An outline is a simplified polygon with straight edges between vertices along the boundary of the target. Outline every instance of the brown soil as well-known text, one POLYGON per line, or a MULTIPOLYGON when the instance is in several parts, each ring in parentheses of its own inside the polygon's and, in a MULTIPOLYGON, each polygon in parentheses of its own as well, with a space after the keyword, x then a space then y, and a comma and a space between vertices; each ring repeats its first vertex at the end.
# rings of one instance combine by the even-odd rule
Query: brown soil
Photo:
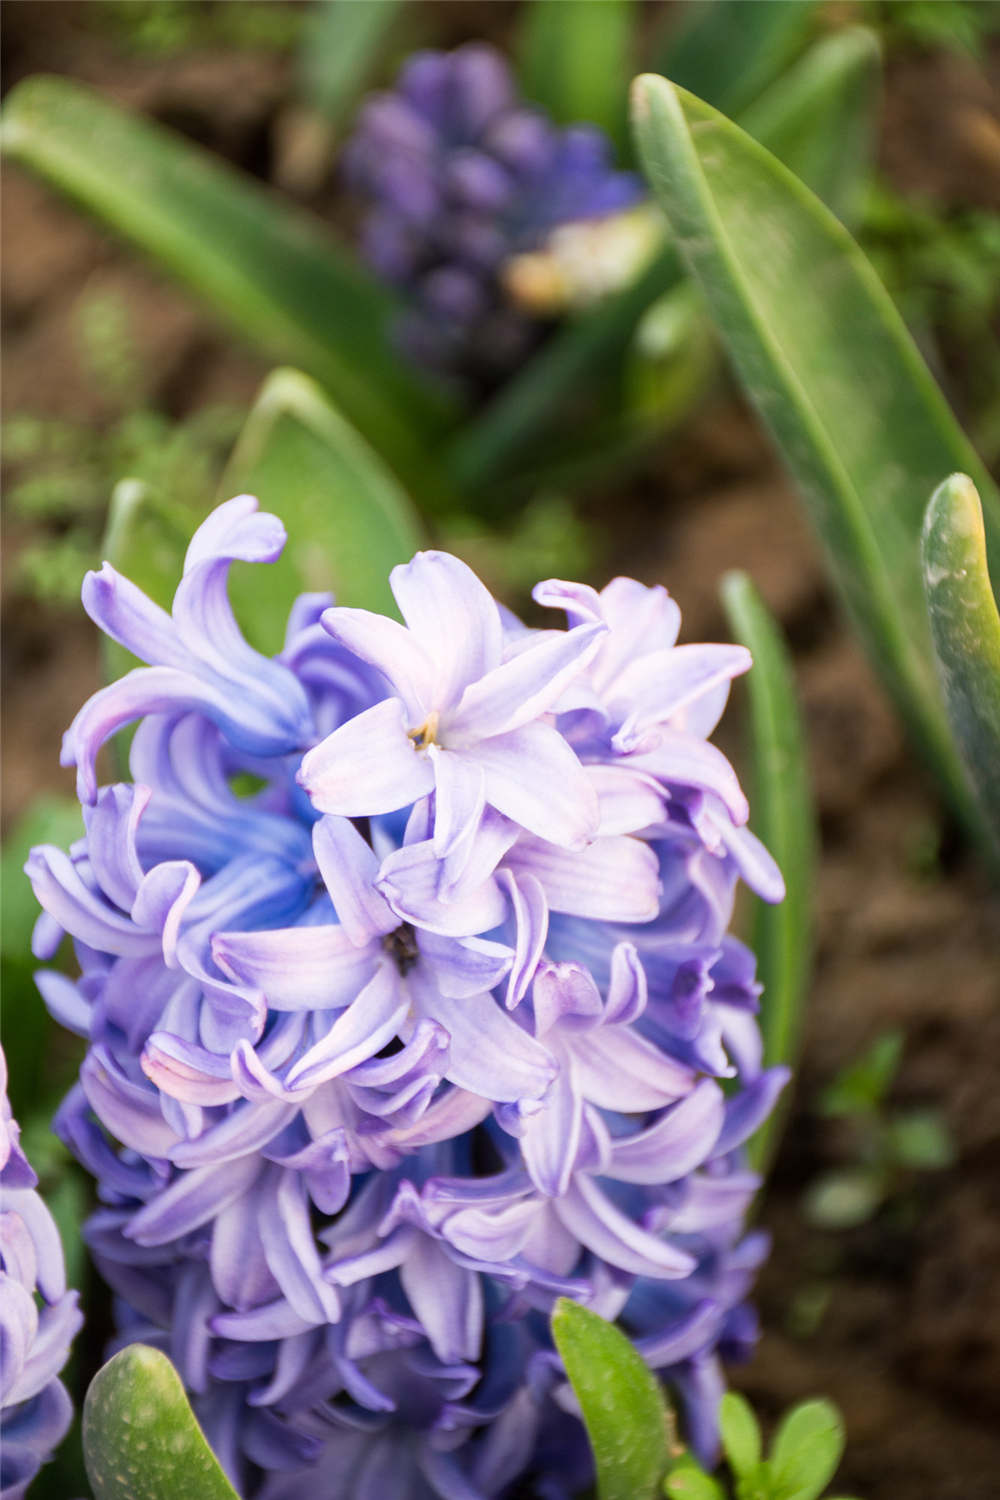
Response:
MULTIPOLYGON (((762 1213, 776 1243, 758 1295, 765 1333, 755 1362, 736 1376, 768 1419, 806 1394, 829 1394, 845 1412, 850 1448, 836 1490, 878 1500, 989 1500, 1000 1488, 1000 1435, 995 1394, 1000 1385, 1000 1150, 998 904, 945 818, 932 787, 910 760, 898 726, 838 612, 797 500, 747 411, 726 393, 615 502, 606 568, 668 583, 684 608, 686 638, 712 638, 724 629, 716 599, 717 579, 728 566, 747 567, 784 624, 794 647, 822 829, 816 974, 795 1103, 762 1213), (803 1190, 819 1171, 843 1160, 843 1141, 815 1113, 816 1093, 835 1071, 891 1025, 903 1028, 907 1043, 892 1102, 933 1107, 944 1117, 960 1154, 956 1169, 919 1178, 864 1228, 835 1234, 808 1227, 800 1210, 803 1190)), ((194 304, 35 183, 6 171, 3 234, 7 409, 99 421, 105 415, 80 375, 67 332, 68 309, 95 278, 128 298, 154 399, 179 415, 210 399, 248 400, 267 367, 218 331, 194 304)), ((156 114, 253 170, 268 171, 289 99, 288 63, 258 54, 128 58, 83 24, 80 5, 46 4, 44 28, 31 4, 6 6, 8 81, 43 66, 87 79, 121 102, 156 114)), ((982 164, 996 159, 997 125, 982 81, 963 62, 916 56, 891 66, 883 161, 896 182, 951 202, 987 204, 998 180, 982 164)), ((96 680, 95 640, 82 618, 45 611, 11 594, 4 603, 7 817, 14 816, 40 788, 71 788, 57 764, 58 735, 96 680)), ((495 31, 510 7, 434 6, 447 41, 460 40, 471 15, 495 31)))

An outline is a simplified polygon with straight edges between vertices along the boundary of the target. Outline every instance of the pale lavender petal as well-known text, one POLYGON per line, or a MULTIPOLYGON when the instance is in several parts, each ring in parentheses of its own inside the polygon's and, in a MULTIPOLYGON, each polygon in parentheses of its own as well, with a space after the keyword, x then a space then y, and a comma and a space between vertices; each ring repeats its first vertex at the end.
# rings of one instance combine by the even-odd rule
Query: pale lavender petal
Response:
POLYGON ((597 834, 600 816, 597 794, 572 749, 555 729, 541 723, 533 723, 483 742, 467 753, 485 770, 487 802, 529 832, 552 843, 574 849, 583 849, 597 834))
POLYGON ((714 1154, 725 1114, 724 1096, 718 1085, 710 1080, 702 1080, 688 1096, 670 1108, 652 1125, 637 1134, 613 1140, 608 1175, 622 1181, 652 1185, 677 1181, 714 1154))
POLYGON ((664 822, 666 794, 652 776, 628 769, 620 765, 587 765, 587 773, 598 795, 600 811, 600 835, 630 834, 655 827, 664 822))
POLYGON ((446 998, 435 985, 420 981, 416 970, 409 978, 409 989, 417 1014, 438 1022, 449 1033, 450 1045, 447 1077, 460 1088, 498 1102, 514 1102, 522 1098, 542 1098, 558 1068, 549 1054, 508 1016, 489 994, 473 995, 463 999, 446 998))
POLYGON ((313 846, 319 870, 332 901, 340 924, 352 943, 360 947, 373 938, 384 935, 398 926, 398 921, 382 896, 374 887, 379 862, 374 851, 348 819, 342 817, 324 816, 316 823, 313 830, 313 846))
POLYGON ((322 616, 322 627, 339 643, 356 656, 380 671, 404 705, 412 727, 417 727, 434 708, 434 664, 412 632, 392 619, 364 610, 336 606, 322 616))
POLYGON ((481 1350, 484 1309, 481 1277, 476 1273, 461 1267, 432 1239, 425 1235, 417 1235, 400 1266, 400 1280, 415 1315, 422 1325, 436 1355, 445 1363, 477 1359, 481 1350))
POLYGON ((220 1210, 252 1187, 261 1170, 260 1162, 250 1155, 219 1166, 212 1165, 180 1173, 168 1187, 135 1214, 125 1227, 125 1236, 141 1245, 148 1246, 167 1243, 211 1220, 220 1210))
POLYGON ((442 866, 435 856, 432 843, 428 841, 405 846, 389 855, 382 864, 376 885, 395 914, 394 922, 407 921, 428 932, 451 936, 466 936, 493 930, 502 922, 506 913, 506 905, 498 883, 490 877, 454 896, 443 898, 440 891, 442 866))
POLYGON ((338 1321, 340 1315, 340 1300, 336 1289, 324 1278, 310 1218, 308 1199, 302 1178, 296 1172, 271 1168, 277 1179, 259 1203, 258 1230, 270 1270, 291 1306, 300 1316, 321 1324, 338 1321))
POLYGON ((432 707, 442 712, 456 702, 467 685, 491 672, 501 660, 501 623, 495 600, 469 567, 453 556, 438 551, 418 552, 410 562, 393 568, 390 578, 391 588, 407 625, 433 665, 434 681, 432 707))
POLYGON ((130 911, 144 873, 136 851, 136 832, 139 821, 151 795, 149 787, 132 787, 119 784, 101 789, 92 808, 84 808, 84 819, 87 830, 87 856, 102 892, 123 911, 130 911))
POLYGON ((538 838, 522 837, 507 854, 503 863, 520 877, 533 874, 542 886, 550 909, 597 921, 626 922, 648 922, 655 918, 659 910, 660 872, 657 857, 649 845, 629 836, 601 837, 582 850, 567 850, 538 838))
POLYGON ((646 1006, 648 991, 645 972, 636 948, 628 942, 620 942, 612 950, 610 979, 604 1016, 605 1024, 630 1024, 639 1018, 646 1006))
POLYGON ((24 867, 37 899, 64 929, 97 951, 125 956, 142 956, 159 950, 158 937, 139 929, 124 915, 84 884, 72 860, 62 851, 52 846, 39 846, 31 851, 24 867))
POLYGON ((348 721, 305 755, 297 777, 318 811, 353 816, 368 816, 391 812, 406 806, 433 790, 434 776, 430 758, 418 751, 409 736, 403 705, 398 699, 387 699, 348 721))
POLYGON ((574 1075, 572 1057, 564 1054, 560 1060, 560 1069, 547 1094, 542 1109, 523 1118, 521 1130, 521 1146, 524 1162, 536 1186, 545 1196, 558 1197, 567 1192, 576 1163, 580 1141, 582 1117, 582 1100, 574 1075))
POLYGON ((377 943, 357 948, 342 927, 333 925, 296 927, 270 931, 219 933, 212 939, 212 955, 221 970, 234 980, 263 990, 273 1010, 318 1010, 337 1009, 350 1004, 369 981, 382 954, 377 943))
POLYGON ((721 1156, 743 1144, 770 1114, 780 1094, 789 1081, 791 1074, 789 1068, 778 1066, 767 1070, 726 1101, 724 1123, 712 1155, 721 1156))
POLYGON ((592 1252, 611 1264, 638 1275, 660 1279, 684 1277, 691 1273, 697 1263, 689 1253, 643 1230, 615 1207, 594 1182, 578 1173, 565 1195, 555 1201, 555 1209, 565 1226, 592 1252))
POLYGON ((474 838, 485 806, 485 774, 482 766, 465 756, 432 743, 428 751, 435 775, 435 804, 433 838, 434 853, 441 859, 454 854, 458 847, 474 838))
POLYGON ((621 1026, 606 1026, 595 1031, 575 1034, 573 1040, 574 1055, 584 1096, 599 1107, 626 1112, 656 1108, 674 1101, 688 1092, 694 1083, 692 1071, 631 1031, 621 1026))
POLYGON ((231 1201, 220 1210, 213 1225, 210 1258, 211 1278, 220 1299, 230 1308, 240 1312, 271 1302, 280 1295, 280 1289, 267 1264, 258 1228, 258 1201, 256 1193, 244 1193, 231 1201))
POLYGON ((723 1311, 719 1304, 711 1299, 703 1299, 685 1316, 668 1325, 662 1332, 635 1340, 635 1346, 650 1367, 658 1369, 673 1365, 692 1356, 712 1341, 722 1323, 723 1311))
POLYGON ((723 840, 743 879, 750 888, 764 900, 772 904, 781 902, 785 896, 785 884, 780 868, 762 843, 748 828, 728 826, 720 820, 720 827, 723 840))
MULTIPOLYGON (((746 647, 698 643, 651 651, 636 658, 623 670, 615 685, 614 695, 617 700, 630 702, 630 712, 622 727, 625 736, 649 723, 663 722, 681 714, 689 704, 749 669, 753 662, 746 647)), ((682 719, 677 727, 688 728, 682 719)))
POLYGON ((451 938, 429 933, 421 933, 419 940, 421 958, 434 982, 445 996, 454 999, 464 999, 494 988, 508 973, 512 959, 511 950, 502 944, 479 938, 451 938))
POLYGON ((515 927, 515 954, 509 977, 505 1001, 507 1008, 512 1010, 521 1002, 530 986, 543 951, 548 931, 548 907, 543 887, 530 871, 523 872, 519 880, 511 869, 498 872, 498 884, 509 895, 515 927))
POLYGON ((468 748, 485 739, 507 734, 529 724, 548 710, 596 652, 605 628, 598 624, 589 624, 567 632, 544 633, 540 641, 519 653, 467 687, 454 711, 446 715, 445 733, 449 746, 468 748))
POLYGON ((656 743, 643 745, 638 753, 623 756, 624 765, 648 772, 668 785, 688 786, 714 793, 728 809, 734 823, 741 825, 747 821, 749 808, 734 771, 725 756, 713 745, 682 732, 659 727, 650 732, 656 743))
POLYGON ((367 986, 333 1024, 325 1035, 299 1059, 289 1072, 286 1081, 289 1090, 311 1089, 373 1056, 395 1036, 408 1012, 407 997, 391 964, 381 964, 367 986))
POLYGON ((555 963, 544 961, 539 965, 532 992, 536 1035, 541 1037, 568 1018, 585 1028, 597 1024, 601 1018, 603 1008, 599 991, 590 973, 583 965, 573 962, 555 963))

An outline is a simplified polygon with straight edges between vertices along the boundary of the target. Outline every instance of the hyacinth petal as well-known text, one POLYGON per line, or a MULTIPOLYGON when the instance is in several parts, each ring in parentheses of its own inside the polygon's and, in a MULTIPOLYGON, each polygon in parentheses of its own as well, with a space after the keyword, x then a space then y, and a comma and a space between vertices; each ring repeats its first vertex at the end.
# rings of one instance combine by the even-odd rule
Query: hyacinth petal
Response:
POLYGON ((506 905, 498 883, 490 878, 453 897, 442 899, 440 888, 442 866, 435 856, 430 840, 397 849, 384 860, 380 869, 377 885, 395 916, 393 925, 406 921, 423 930, 445 936, 463 936, 492 930, 500 925, 506 913, 506 905))
POLYGON ((487 800, 498 811, 540 838, 570 849, 582 849, 596 836, 600 822, 598 798, 574 752, 556 730, 542 723, 533 723, 480 743, 467 752, 485 771, 487 800))
POLYGON ((532 992, 536 1034, 541 1038, 568 1016, 589 1026, 599 1023, 602 1012, 601 997, 592 976, 583 965, 574 962, 554 963, 545 960, 539 967, 532 992))
POLYGON ((498 874, 498 883, 507 893, 510 900, 516 935, 514 958, 509 975, 505 1003, 509 1010, 516 1008, 528 991, 543 951, 548 931, 548 907, 543 886, 530 871, 522 873, 519 880, 511 869, 503 869, 498 874))
POLYGON ((469 747, 480 741, 521 729, 546 712, 597 651, 605 627, 599 624, 588 624, 567 632, 547 633, 542 639, 469 684, 455 709, 446 716, 448 741, 457 748, 469 747))
POLYGON ((301 1178, 295 1172, 273 1168, 276 1173, 275 1185, 261 1198, 258 1215, 258 1229, 269 1268, 295 1312, 320 1324, 338 1321, 340 1314, 340 1302, 337 1292, 323 1277, 309 1214, 308 1201, 301 1178))
POLYGON ((297 777, 318 811, 354 817, 390 813, 414 802, 434 789, 434 775, 430 759, 419 753, 408 733, 404 705, 397 699, 387 699, 349 720, 306 754, 297 777))
POLYGON ((52 846, 38 846, 31 851, 24 867, 38 901, 63 929, 96 951, 125 956, 143 956, 156 951, 160 945, 156 936, 138 929, 127 917, 104 901, 83 882, 72 860, 62 851, 52 846))
POLYGON ((477 1360, 480 1353, 484 1312, 482 1282, 477 1274, 457 1265, 434 1240, 425 1235, 416 1235, 400 1267, 400 1279, 414 1313, 425 1330, 436 1355, 446 1363, 477 1360))
POLYGON ((350 1006, 341 1014, 322 1038, 301 1057, 289 1071, 286 1082, 289 1090, 311 1089, 373 1056, 394 1037, 408 1012, 407 998, 391 965, 383 964, 350 1006))
POLYGON ((634 659, 624 670, 615 684, 615 697, 629 701, 632 706, 626 724, 633 720, 640 725, 651 722, 663 722, 683 713, 689 704, 750 669, 753 659, 746 647, 698 643, 650 651, 634 659))
POLYGON ((91 571, 84 576, 81 593, 84 609, 101 631, 144 662, 189 671, 191 666, 191 654, 180 638, 171 615, 153 602, 134 584, 105 561, 97 572, 91 571))
POLYGON ((734 823, 740 826, 748 820, 749 808, 734 771, 725 756, 713 745, 680 731, 659 727, 654 730, 655 744, 643 746, 635 753, 626 753, 632 747, 625 747, 622 760, 629 767, 648 772, 669 786, 692 787, 715 794, 727 809, 734 823))
POLYGON ((452 999, 464 999, 479 995, 494 988, 508 973, 512 960, 511 950, 502 944, 479 938, 449 938, 422 932, 419 943, 421 955, 442 995, 452 999))
POLYGON ((177 944, 184 915, 201 884, 201 876, 194 865, 186 861, 170 861, 157 866, 143 877, 131 909, 132 920, 139 928, 160 934, 163 958, 169 968, 177 965, 177 944))
POLYGON ((263 990, 271 1008, 280 1011, 340 1009, 351 1003, 372 977, 375 966, 379 961, 379 950, 374 944, 356 948, 343 928, 337 925, 292 927, 268 931, 217 933, 212 941, 212 955, 221 970, 233 980, 263 990))
POLYGON ((550 909, 597 921, 624 922, 649 922, 659 913, 660 872, 656 855, 649 846, 630 836, 601 837, 584 849, 570 851, 538 838, 522 838, 507 854, 504 864, 519 876, 533 874, 542 887, 550 909))
POLYGON ((110 1058, 100 1048, 92 1048, 81 1065, 80 1078, 87 1100, 100 1120, 122 1143, 147 1157, 165 1158, 177 1141, 176 1133, 163 1118, 155 1096, 151 1091, 129 1083, 113 1065, 110 1058))
POLYGON ((514 1102, 543 1096, 557 1070, 549 1053, 523 1031, 488 993, 457 999, 446 997, 434 983, 420 982, 417 971, 409 977, 408 986, 417 1014, 441 1024, 449 1034, 450 1043, 447 1078, 459 1088, 496 1102, 514 1102))
POLYGON ((683 1317, 670 1324, 658 1334, 635 1340, 635 1346, 653 1370, 673 1365, 698 1353, 715 1336, 722 1321, 722 1309, 713 1299, 702 1299, 683 1317))
POLYGON ((725 1115, 725 1103, 721 1088, 711 1080, 702 1080, 687 1097, 671 1107, 652 1125, 636 1134, 613 1140, 607 1175, 619 1180, 639 1184, 658 1185, 675 1181, 685 1176, 714 1153, 725 1115))
POLYGON ((365 610, 338 606, 326 611, 322 617, 322 628, 348 651, 379 671, 405 706, 411 725, 417 726, 435 706, 433 699, 434 669, 432 662, 413 633, 396 621, 365 610))
POLYGON ((167 1153, 171 1161, 179 1168, 193 1168, 208 1165, 217 1165, 252 1155, 266 1145, 295 1117, 295 1107, 284 1102, 270 1100, 251 1110, 241 1105, 234 1109, 217 1124, 206 1129, 195 1139, 176 1142, 167 1153))
POLYGON ((724 1122, 713 1152, 714 1156, 721 1156, 743 1144, 767 1117, 791 1077, 790 1070, 782 1065, 767 1070, 751 1081, 739 1092, 726 1101, 724 1122))
POLYGON ((613 1265, 637 1275, 658 1278, 675 1278, 690 1275, 696 1262, 690 1254, 642 1229, 617 1209, 593 1182, 582 1174, 577 1174, 566 1194, 556 1201, 556 1210, 564 1225, 591 1251, 613 1265))
POLYGON ((320 873, 332 901, 341 927, 351 942, 360 947, 373 938, 384 935, 397 927, 399 922, 374 884, 378 871, 378 860, 374 851, 348 819, 328 815, 319 819, 313 830, 313 848, 320 873))
POLYGON ((638 953, 633 944, 622 941, 612 950, 610 978, 604 1016, 605 1024, 629 1025, 638 1019, 646 1007, 648 992, 645 971, 638 953))
POLYGON ((311 1330, 313 1323, 300 1317, 284 1298, 270 1303, 242 1311, 217 1313, 211 1320, 211 1330, 222 1338, 251 1342, 278 1340, 292 1337, 311 1330))
POLYGON ((601 597, 595 589, 588 585, 556 579, 550 579, 538 583, 531 589, 532 598, 543 607, 558 609, 564 611, 570 628, 582 624, 590 623, 605 624, 605 619, 601 597))
POLYGON ((485 807, 485 774, 482 767, 468 757, 432 744, 428 750, 435 776, 435 806, 433 836, 434 853, 441 859, 451 855, 474 838, 485 807))
POLYGON ((495 669, 500 660, 502 637, 500 618, 495 601, 473 571, 459 559, 441 551, 419 551, 410 562, 396 566, 390 574, 390 585, 406 624, 434 666, 434 697, 428 706, 443 712, 456 701, 466 687, 495 669))
POLYGON ((66 1362, 69 1346, 83 1324, 83 1316, 77 1305, 77 1292, 70 1292, 61 1297, 57 1303, 47 1307, 39 1322, 37 1333, 32 1342, 30 1352, 21 1367, 17 1378, 5 1396, 5 1404, 15 1405, 37 1396, 58 1374, 66 1362))
POLYGON ((256 1194, 248 1193, 236 1198, 224 1206, 217 1215, 213 1226, 210 1259, 211 1278, 215 1289, 224 1304, 239 1313, 271 1301, 279 1294, 279 1288, 267 1263, 258 1229, 258 1202, 256 1194))
POLYGON ((33 976, 35 983, 50 1014, 61 1026, 80 1037, 88 1038, 90 1034, 91 1007, 76 984, 65 976, 55 971, 45 970, 36 972, 33 976))
POLYGON ((780 868, 762 843, 748 828, 727 826, 722 824, 721 834, 726 847, 733 859, 743 880, 762 899, 772 904, 780 903, 785 897, 785 884, 780 868))
POLYGON ((665 812, 665 792, 650 775, 629 770, 621 765, 594 765, 588 764, 587 774, 598 795, 600 814, 600 834, 605 836, 635 833, 662 824, 665 812))
POLYGON ((604 1027, 598 1031, 577 1033, 572 1041, 583 1094, 600 1108, 629 1112, 657 1108, 675 1101, 691 1090, 694 1076, 690 1068, 666 1055, 652 1044, 633 1032, 619 1026, 604 1027))
POLYGON ((144 1246, 167 1243, 209 1221, 219 1210, 252 1187, 261 1171, 260 1164, 251 1154, 223 1165, 203 1167, 183 1172, 156 1198, 139 1210, 126 1227, 125 1236, 144 1246))
POLYGON ((560 1059, 560 1069, 546 1096, 544 1106, 540 1111, 525 1118, 522 1123, 521 1146, 524 1162, 535 1185, 545 1196, 558 1197, 567 1191, 575 1167, 580 1141, 582 1121, 582 1100, 574 1074, 572 1056, 564 1054, 560 1059))
POLYGON ((100 889, 122 911, 130 910, 144 875, 136 849, 136 833, 139 821, 151 795, 150 788, 116 785, 101 789, 93 806, 84 810, 84 818, 87 831, 87 855, 100 889))
POLYGON ((240 1096, 233 1082, 228 1058, 212 1053, 180 1037, 159 1031, 151 1036, 144 1047, 140 1061, 145 1074, 153 1084, 174 1098, 208 1107, 230 1103, 240 1096))

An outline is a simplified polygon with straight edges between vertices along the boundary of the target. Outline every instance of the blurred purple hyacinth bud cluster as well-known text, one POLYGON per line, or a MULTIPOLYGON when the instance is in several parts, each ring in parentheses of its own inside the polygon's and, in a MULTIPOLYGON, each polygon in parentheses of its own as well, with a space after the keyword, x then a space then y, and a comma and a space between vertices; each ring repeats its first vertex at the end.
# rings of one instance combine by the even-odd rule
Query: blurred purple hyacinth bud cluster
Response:
POLYGON ((534 346, 543 325, 510 302, 499 276, 509 257, 538 248, 556 226, 618 213, 645 196, 638 176, 614 169, 610 142, 596 126, 583 124, 560 130, 540 111, 519 101, 508 66, 501 54, 486 45, 469 44, 449 53, 427 51, 414 54, 405 64, 393 91, 371 95, 343 155, 347 180, 369 206, 361 228, 364 253, 377 273, 407 294, 408 310, 397 332, 402 348, 418 364, 484 387, 502 377, 534 346))
POLYGON ((227 602, 229 563, 274 561, 285 541, 281 524, 245 495, 220 506, 195 534, 169 615, 107 564, 84 582, 85 608, 104 631, 149 663, 94 695, 67 732, 62 760, 76 766, 87 834, 73 849, 36 848, 27 867, 42 907, 34 949, 44 959, 71 933, 81 977, 44 972, 39 981, 51 1013, 89 1042, 79 1081, 59 1111, 55 1128, 97 1180, 100 1204, 85 1233, 114 1293, 120 1343, 141 1339, 167 1350, 182 1373, 205 1431, 242 1495, 259 1500, 300 1500, 305 1483, 346 1500, 509 1496, 523 1480, 549 1498, 577 1494, 590 1478, 587 1440, 547 1328, 554 1297, 565 1293, 620 1321, 648 1362, 679 1392, 697 1451, 713 1453, 722 1356, 746 1354, 756 1333, 746 1296, 767 1241, 743 1225, 756 1185, 741 1146, 772 1106, 787 1073, 762 1067, 753 955, 727 932, 738 879, 777 901, 782 877, 746 826, 748 807, 730 765, 709 739, 748 653, 729 645, 676 645, 680 611, 665 590, 618 577, 603 590, 553 580, 534 596, 568 623, 531 629, 497 603, 467 566, 447 553, 423 552, 391 574, 403 623, 310 594, 293 606, 283 652, 269 660, 245 643, 227 602), (135 720, 130 782, 98 787, 94 759, 109 735, 135 720))
POLYGON ((72 1419, 72 1403, 58 1376, 68 1358, 72 1341, 82 1323, 76 1292, 67 1290, 62 1244, 54 1221, 36 1189, 38 1180, 19 1144, 20 1133, 8 1102, 6 1060, 0 1048, 0 1354, 0 1500, 21 1500, 33 1478, 66 1434, 72 1419))

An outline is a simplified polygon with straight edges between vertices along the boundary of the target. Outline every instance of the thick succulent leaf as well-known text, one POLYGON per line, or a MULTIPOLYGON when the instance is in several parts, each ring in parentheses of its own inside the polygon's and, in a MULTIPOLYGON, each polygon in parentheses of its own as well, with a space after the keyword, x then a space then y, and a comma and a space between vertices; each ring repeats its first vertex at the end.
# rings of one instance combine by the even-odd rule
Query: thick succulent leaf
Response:
POLYGON ((678 24, 674 24, 652 56, 652 67, 732 116, 747 107, 787 66, 805 44, 813 28, 820 0, 754 0, 687 0, 678 24))
POLYGON ((837 1410, 830 1402, 821 1399, 804 1402, 797 1406, 782 1420, 772 1446, 769 1465, 782 1500, 816 1500, 835 1472, 840 1462, 844 1447, 843 1423, 837 1410))
POLYGON ((843 29, 816 43, 740 116, 741 127, 770 150, 847 223, 857 218, 864 181, 871 161, 881 76, 881 55, 877 35, 863 26, 843 29))
POLYGON ((670 1418, 659 1383, 624 1334, 597 1314, 568 1299, 559 1298, 552 1316, 552 1334, 581 1408, 595 1458, 598 1500, 651 1500, 668 1467, 670 1418))
POLYGON ((308 213, 278 200, 251 179, 176 134, 116 107, 81 85, 62 78, 38 76, 13 88, 4 108, 2 142, 6 154, 50 181, 192 288, 245 337, 306 370, 329 390, 348 416, 407 475, 429 470, 423 436, 440 420, 440 410, 426 383, 410 378, 388 344, 387 329, 395 304, 346 254, 308 213))
POLYGON ((300 57, 303 91, 312 104, 335 126, 342 122, 366 86, 373 67, 401 7, 402 0, 380 0, 361 4, 358 0, 319 0, 312 7, 304 25, 300 57))
POLYGON ((366 441, 350 426, 314 383, 295 370, 276 370, 264 384, 221 482, 220 499, 245 491, 257 496, 263 508, 279 512, 290 536, 281 560, 265 569, 237 563, 231 570, 230 595, 238 618, 251 642, 269 653, 280 649, 289 607, 296 595, 307 590, 333 590, 339 604, 395 613, 387 577, 392 566, 411 557, 422 543, 419 521, 397 479, 366 441))
MULTIPOLYGON (((810 788, 805 740, 790 657, 777 624, 748 576, 734 571, 723 579, 722 596, 730 628, 736 639, 750 650, 755 664, 747 677, 752 743, 751 806, 754 829, 775 858, 785 878, 786 898, 776 906, 755 899, 751 943, 758 957, 759 976, 764 987, 760 1016, 766 1065, 793 1064, 797 1058, 811 970, 816 836, 815 814, 810 788)), ((780 1111, 774 1111, 750 1144, 754 1165, 763 1168, 774 1148, 780 1111)))
POLYGON ((929 503, 923 530, 923 576, 933 642, 949 718, 981 806, 986 831, 1000 859, 1000 619, 988 572, 982 510, 974 484, 964 474, 955 474, 939 486, 929 503))
POLYGON ((533 0, 525 12, 521 42, 521 83, 525 98, 543 106, 555 121, 566 126, 585 121, 601 126, 618 145, 628 147, 626 106, 635 19, 634 0, 533 0))
POLYGON ((183 1500, 197 1496, 199 1500, 239 1500, 208 1444, 194 1416, 174 1366, 162 1352, 137 1343, 119 1352, 98 1371, 87 1392, 83 1417, 83 1438, 87 1472, 97 1500, 183 1500))
MULTIPOLYGON (((876 667, 921 748, 969 828, 977 827, 975 810, 941 702, 923 600, 919 542, 925 495, 941 474, 957 467, 983 472, 869 263, 834 216, 772 156, 717 111, 662 78, 646 74, 634 85, 634 117, 641 158, 688 266, 701 285, 733 364, 785 456, 822 537, 842 592, 876 667)), ((1000 517, 1000 503, 990 485, 987 506, 1000 517)))

